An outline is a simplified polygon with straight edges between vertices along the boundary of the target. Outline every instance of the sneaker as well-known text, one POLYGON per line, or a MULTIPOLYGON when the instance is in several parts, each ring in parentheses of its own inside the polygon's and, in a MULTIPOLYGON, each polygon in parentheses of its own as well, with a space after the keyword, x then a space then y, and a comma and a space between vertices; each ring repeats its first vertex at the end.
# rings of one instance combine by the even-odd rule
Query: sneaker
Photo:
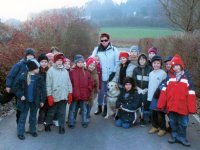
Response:
POLYGON ((45 130, 46 132, 50 132, 51 130, 50 125, 45 124, 47 125, 45 125, 45 130))
POLYGON ((178 141, 178 142, 187 147, 190 147, 191 145, 189 141, 185 139, 185 140, 178 141))
POLYGON ((159 130, 158 135, 159 136, 164 136, 166 133, 166 131, 164 130, 159 130))
POLYGON ((69 125, 67 126, 71 129, 75 128, 75 126, 73 125, 69 125))
POLYGON ((146 125, 145 121, 144 120, 140 120, 140 125, 141 127, 145 127, 146 125))
POLYGON ((37 137, 39 135, 35 132, 34 132, 30 134, 34 137, 37 137))
POLYGON ((20 140, 25 140, 25 136, 23 134, 21 135, 19 134, 17 135, 20 140))
POLYGON ((38 124, 38 131, 40 132, 44 131, 45 127, 44 128, 44 124, 38 124))
POLYGON ((149 131, 148 133, 151 134, 158 132, 158 128, 152 127, 149 131))
POLYGON ((84 128, 87 128, 88 126, 88 124, 82 124, 83 129, 84 128))
POLYGON ((174 137, 170 137, 172 138, 168 139, 168 143, 172 144, 176 143, 176 139, 174 137))

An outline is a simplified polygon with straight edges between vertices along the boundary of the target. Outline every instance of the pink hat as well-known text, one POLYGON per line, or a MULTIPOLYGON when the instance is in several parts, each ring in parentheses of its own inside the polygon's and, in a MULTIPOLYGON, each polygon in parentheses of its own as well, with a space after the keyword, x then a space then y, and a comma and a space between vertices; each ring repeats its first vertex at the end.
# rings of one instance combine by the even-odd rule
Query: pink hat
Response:
POLYGON ((157 56, 157 48, 153 47, 152 47, 148 49, 148 54, 152 52, 156 54, 157 56))
POLYGON ((66 58, 64 58, 63 63, 70 62, 71 62, 70 59, 66 58))

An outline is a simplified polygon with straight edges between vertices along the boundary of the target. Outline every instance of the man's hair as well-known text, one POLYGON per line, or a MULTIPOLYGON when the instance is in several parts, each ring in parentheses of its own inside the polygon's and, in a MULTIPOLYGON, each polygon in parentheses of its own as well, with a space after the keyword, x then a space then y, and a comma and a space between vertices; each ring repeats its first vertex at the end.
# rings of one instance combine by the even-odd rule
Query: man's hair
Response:
POLYGON ((110 39, 110 35, 107 33, 102 33, 100 36, 100 38, 105 37, 109 40, 110 39))

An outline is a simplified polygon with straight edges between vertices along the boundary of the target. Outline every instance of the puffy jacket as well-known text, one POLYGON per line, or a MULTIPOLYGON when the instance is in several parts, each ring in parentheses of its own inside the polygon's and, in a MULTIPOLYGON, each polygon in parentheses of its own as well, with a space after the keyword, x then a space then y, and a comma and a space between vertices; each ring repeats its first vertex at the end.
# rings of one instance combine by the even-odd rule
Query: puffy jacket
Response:
POLYGON ((191 76, 188 72, 184 72, 179 81, 176 81, 176 77, 175 75, 167 78, 167 84, 162 89, 157 106, 158 109, 162 109, 166 108, 167 110, 167 112, 175 112, 182 115, 187 115, 191 113, 193 113, 192 114, 196 112, 196 97, 193 84, 192 81, 191 76))
MULTIPOLYGON (((125 99, 125 94, 126 94, 125 90, 123 90, 118 97, 117 101, 116 102, 116 108, 120 108, 120 106, 127 110, 128 110, 132 111, 138 109, 141 105, 140 106, 139 96, 137 92, 137 90, 132 90, 129 92, 129 96, 126 98, 125 99)), ((117 112, 117 117, 118 117, 124 121, 132 122, 132 121, 136 119, 134 115, 132 114, 135 112, 128 112, 122 109, 119 109, 118 114, 117 112)))
POLYGON ((73 70, 70 71, 70 77, 73 89, 73 100, 81 100, 88 101, 92 91, 92 80, 90 74, 86 69, 80 68, 76 66, 73 70))
POLYGON ((68 100, 67 98, 69 93, 72 93, 72 89, 71 80, 70 80, 68 71, 63 67, 61 68, 57 68, 56 65, 53 65, 47 72, 46 87, 47 85, 47 96, 52 95, 54 99, 55 103, 56 102, 63 100, 68 100))
POLYGON ((22 73, 27 73, 28 71, 27 67, 26 66, 26 59, 23 59, 21 60, 14 65, 13 66, 10 71, 8 75, 7 74, 6 83, 6 87, 7 87, 11 88, 11 92, 14 93, 15 93, 15 89, 14 88, 17 81, 22 73))
POLYGON ((109 77, 112 72, 116 72, 117 65, 119 64, 119 53, 117 49, 118 48, 113 47, 110 43, 109 46, 105 49, 104 50, 100 44, 100 46, 95 48, 92 54, 93 57, 98 56, 100 61, 101 69, 102 67, 102 81, 108 81, 109 77))
MULTIPOLYGON (((35 81, 33 93, 34 97, 33 100, 34 98, 34 102, 38 108, 39 106, 40 108, 40 103, 42 102, 44 103, 46 99, 46 91, 45 82, 42 76, 38 75, 35 75, 35 81)), ((21 74, 15 85, 16 93, 15 91, 17 98, 18 96, 17 107, 19 110, 23 110, 24 106, 25 106, 24 103, 28 102, 25 100, 26 101, 21 101, 21 97, 23 96, 27 97, 27 87, 28 89, 27 80, 27 73, 22 73, 24 74, 21 74)))

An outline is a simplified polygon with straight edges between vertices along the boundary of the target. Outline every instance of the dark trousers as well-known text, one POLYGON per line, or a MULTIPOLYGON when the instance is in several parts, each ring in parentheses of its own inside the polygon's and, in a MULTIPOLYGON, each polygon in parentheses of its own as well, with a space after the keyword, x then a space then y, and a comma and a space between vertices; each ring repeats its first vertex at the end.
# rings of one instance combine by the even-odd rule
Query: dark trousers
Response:
POLYGON ((23 110, 21 111, 17 127, 17 130, 18 134, 22 135, 23 133, 24 135, 25 127, 26 120, 28 113, 29 109, 30 109, 29 122, 29 127, 30 133, 32 133, 36 132, 36 121, 37 109, 36 105, 32 102, 26 102, 22 105, 24 105, 23 110))
POLYGON ((46 101, 43 107, 39 109, 38 123, 39 124, 43 124, 45 122, 48 110, 48 105, 46 101))
POLYGON ((156 128, 160 128, 162 130, 166 130, 166 126, 165 113, 160 111, 157 111, 153 110, 152 113, 152 126, 156 128))
POLYGON ((47 114, 46 118, 46 122, 48 125, 52 124, 52 122, 56 113, 57 113, 59 126, 62 127, 64 127, 65 122, 66 110, 66 100, 62 100, 58 102, 55 102, 52 107, 49 108, 47 114))
POLYGON ((187 140, 186 139, 186 130, 188 125, 189 119, 189 118, 186 114, 186 116, 178 114, 179 113, 170 112, 168 116, 169 116, 171 131, 171 136, 179 141, 187 140))

